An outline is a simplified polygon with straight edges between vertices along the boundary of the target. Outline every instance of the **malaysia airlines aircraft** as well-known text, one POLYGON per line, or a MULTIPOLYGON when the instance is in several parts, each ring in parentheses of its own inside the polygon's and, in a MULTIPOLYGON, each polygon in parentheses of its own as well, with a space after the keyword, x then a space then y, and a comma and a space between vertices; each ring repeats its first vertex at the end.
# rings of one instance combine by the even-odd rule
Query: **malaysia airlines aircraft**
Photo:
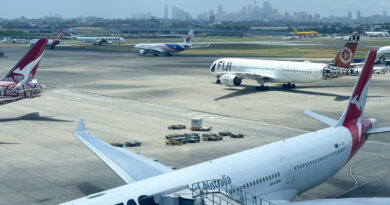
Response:
POLYGON ((42 84, 37 83, 37 80, 33 79, 37 70, 44 51, 47 44, 48 40, 43 38, 38 40, 34 45, 28 52, 9 72, 9 73, 0 80, 0 105, 1 105, 27 98, 39 97, 42 89, 46 88, 46 86, 42 84))
POLYGON ((181 43, 146 43, 136 44, 134 48, 138 51, 139 55, 143 55, 150 54, 154 56, 158 56, 162 54, 164 54, 167 56, 171 56, 173 52, 174 53, 181 52, 188 49, 206 47, 209 45, 198 45, 196 46, 192 44, 192 37, 194 32, 192 29, 185 38, 183 42, 181 43))
POLYGON ((346 75, 346 70, 350 65, 353 59, 354 54, 358 44, 359 38, 358 36, 351 37, 340 50, 335 57, 334 63, 326 64, 321 63, 301 62, 266 60, 231 58, 224 58, 214 61, 210 68, 210 73, 217 78, 216 83, 231 87, 237 86, 241 86, 242 79, 247 78, 255 80, 262 86, 256 86, 256 89, 268 89, 268 86, 264 86, 267 82, 279 83, 283 83, 283 87, 290 88, 295 88, 295 83, 302 83, 313 82, 340 77, 346 75))
POLYGON ((246 204, 273 204, 289 202, 298 194, 310 189, 324 182, 340 170, 364 144, 370 134, 390 132, 390 127, 376 128, 377 120, 373 119, 363 119, 363 113, 367 96, 376 50, 369 52, 363 72, 359 77, 351 97, 343 114, 339 120, 332 119, 306 110, 306 114, 331 127, 325 129, 290 138, 223 157, 177 170, 173 170, 167 166, 126 149, 114 147, 103 141, 89 134, 81 119, 74 135, 103 161, 128 184, 64 203, 62 205, 117 205, 176 204, 164 202, 165 196, 183 189, 188 190, 196 198, 218 191, 224 196, 246 204))
MULTIPOLYGON (((45 45, 51 49, 54 49, 55 47, 56 46, 61 43, 62 31, 62 29, 60 29, 56 38, 54 39, 49 39, 47 45, 45 45)), ((35 39, 30 41, 30 45, 32 46, 40 39, 35 39)))
POLYGON ((89 42, 94 44, 92 45, 100 45, 107 44, 118 43, 119 45, 125 41, 122 37, 81 37, 74 33, 75 32, 70 32, 72 38, 82 42, 89 42))

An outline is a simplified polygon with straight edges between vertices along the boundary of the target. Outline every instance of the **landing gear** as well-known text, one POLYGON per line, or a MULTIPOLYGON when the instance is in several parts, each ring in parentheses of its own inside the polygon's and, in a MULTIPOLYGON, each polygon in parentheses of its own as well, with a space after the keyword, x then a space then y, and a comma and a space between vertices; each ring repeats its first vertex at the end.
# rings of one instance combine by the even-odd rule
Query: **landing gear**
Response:
POLYGON ((172 54, 170 53, 166 53, 166 56, 172 56, 172 54))
POLYGON ((283 88, 288 88, 286 89, 294 88, 297 86, 295 84, 287 83, 288 84, 283 84, 283 88))
POLYGON ((262 85, 260 86, 256 86, 256 90, 269 90, 269 87, 267 86, 262 85))
POLYGON ((217 77, 216 84, 221 84, 221 81, 218 75, 217 77))

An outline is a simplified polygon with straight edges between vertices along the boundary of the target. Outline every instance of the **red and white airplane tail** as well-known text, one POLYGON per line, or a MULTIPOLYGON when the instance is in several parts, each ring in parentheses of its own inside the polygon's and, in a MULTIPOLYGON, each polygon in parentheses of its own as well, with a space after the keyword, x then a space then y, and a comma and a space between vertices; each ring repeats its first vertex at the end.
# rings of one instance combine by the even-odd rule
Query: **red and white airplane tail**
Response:
POLYGON ((55 40, 60 41, 61 41, 62 33, 62 29, 60 29, 58 34, 55 40))
POLYGON ((356 125, 358 121, 362 118, 365 105, 369 87, 371 75, 372 75, 374 65, 376 57, 376 50, 370 50, 366 58, 364 67, 360 76, 358 80, 355 85, 353 93, 345 110, 343 114, 339 120, 336 126, 343 126, 356 125))
POLYGON ((339 67, 345 68, 349 68, 353 60, 354 55, 357 47, 358 46, 359 36, 354 35, 349 38, 349 39, 340 50, 337 54, 335 58, 334 66, 339 67))
POLYGON ((39 65, 41 58, 47 44, 48 40, 49 39, 43 38, 37 41, 34 45, 16 65, 12 68, 8 74, 1 79, 2 81, 6 81, 17 82, 20 84, 27 83, 25 82, 29 82, 34 79, 33 78, 39 65))

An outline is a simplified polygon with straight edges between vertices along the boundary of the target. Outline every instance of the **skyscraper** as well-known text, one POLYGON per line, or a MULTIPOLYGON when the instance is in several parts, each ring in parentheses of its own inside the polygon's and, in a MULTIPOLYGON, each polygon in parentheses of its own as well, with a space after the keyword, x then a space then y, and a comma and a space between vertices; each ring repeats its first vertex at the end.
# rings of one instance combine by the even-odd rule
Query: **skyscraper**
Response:
POLYGON ((168 8, 167 4, 165 4, 164 17, 166 19, 168 19, 168 8))

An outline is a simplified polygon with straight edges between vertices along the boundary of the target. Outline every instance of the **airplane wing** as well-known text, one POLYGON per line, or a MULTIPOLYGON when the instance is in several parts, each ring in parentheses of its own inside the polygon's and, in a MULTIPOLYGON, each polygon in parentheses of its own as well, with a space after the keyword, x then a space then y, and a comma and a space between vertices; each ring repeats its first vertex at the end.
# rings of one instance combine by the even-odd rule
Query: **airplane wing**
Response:
POLYGON ((172 171, 172 169, 153 160, 148 158, 126 149, 122 148, 114 147, 107 143, 89 134, 86 128, 83 120, 80 120, 76 131, 73 135, 79 140, 100 158, 104 162, 117 174, 127 183, 130 183, 172 171))
POLYGON ((304 113, 309 116, 329 126, 333 126, 337 124, 337 120, 321 115, 313 112, 309 110, 305 110, 304 113))

